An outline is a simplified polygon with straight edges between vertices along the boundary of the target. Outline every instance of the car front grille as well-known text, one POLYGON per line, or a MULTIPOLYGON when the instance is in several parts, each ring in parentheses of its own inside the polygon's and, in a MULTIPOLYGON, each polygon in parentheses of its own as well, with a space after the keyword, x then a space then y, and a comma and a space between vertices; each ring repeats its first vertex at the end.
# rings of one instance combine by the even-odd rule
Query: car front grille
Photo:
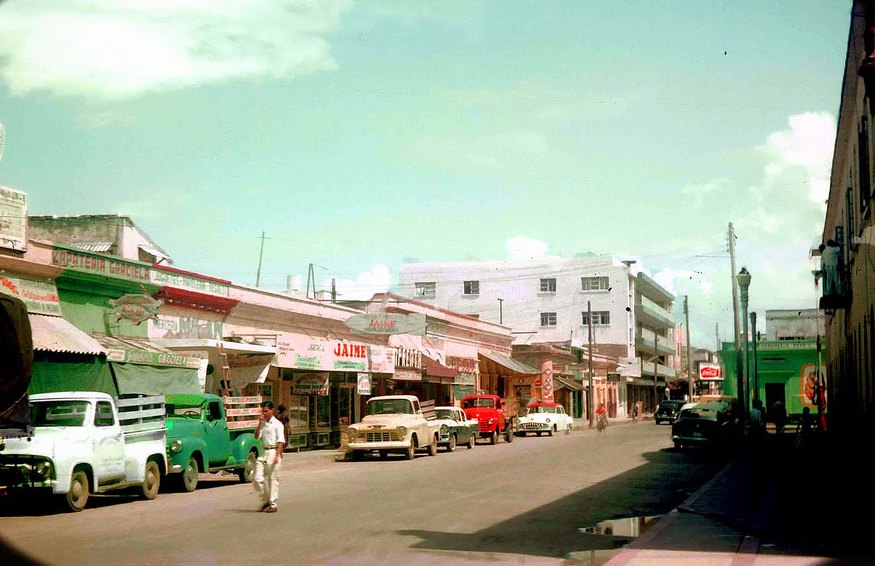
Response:
POLYGON ((379 431, 375 432, 360 432, 354 441, 363 442, 387 442, 400 440, 399 435, 393 431, 379 431))
POLYGON ((521 428, 524 429, 532 429, 545 428, 547 425, 541 423, 533 422, 527 422, 521 424, 521 428))

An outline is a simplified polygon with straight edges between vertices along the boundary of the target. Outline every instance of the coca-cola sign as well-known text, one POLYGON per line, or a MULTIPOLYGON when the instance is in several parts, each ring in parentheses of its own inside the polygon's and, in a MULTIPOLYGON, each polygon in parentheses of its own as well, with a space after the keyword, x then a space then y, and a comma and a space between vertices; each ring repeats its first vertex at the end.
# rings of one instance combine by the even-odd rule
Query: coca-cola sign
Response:
POLYGON ((715 364, 701 364, 699 371, 699 380, 717 380, 722 379, 720 366, 715 364))

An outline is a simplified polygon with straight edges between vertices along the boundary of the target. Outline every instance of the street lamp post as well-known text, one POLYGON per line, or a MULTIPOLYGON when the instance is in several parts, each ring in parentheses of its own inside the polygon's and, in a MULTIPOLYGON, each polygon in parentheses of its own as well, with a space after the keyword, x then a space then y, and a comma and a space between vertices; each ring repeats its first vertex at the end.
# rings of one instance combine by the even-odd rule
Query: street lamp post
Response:
POLYGON ((749 288, 751 280, 751 276, 746 267, 742 267, 736 278, 740 289, 740 299, 742 312, 741 316, 743 325, 742 334, 743 353, 742 368, 742 374, 743 390, 739 390, 739 395, 745 420, 747 420, 749 415, 749 409, 750 393, 749 395, 750 382, 748 370, 748 362, 749 358, 748 351, 748 316, 749 288))
POLYGON ((502 298, 498 298, 497 300, 499 304, 499 324, 503 326, 503 300, 502 298))
POLYGON ((750 312, 751 332, 751 336, 753 341, 752 350, 752 368, 751 373, 753 396, 753 400, 759 400, 760 397, 759 392, 758 373, 757 348, 758 335, 756 322, 757 316, 756 312, 750 312))

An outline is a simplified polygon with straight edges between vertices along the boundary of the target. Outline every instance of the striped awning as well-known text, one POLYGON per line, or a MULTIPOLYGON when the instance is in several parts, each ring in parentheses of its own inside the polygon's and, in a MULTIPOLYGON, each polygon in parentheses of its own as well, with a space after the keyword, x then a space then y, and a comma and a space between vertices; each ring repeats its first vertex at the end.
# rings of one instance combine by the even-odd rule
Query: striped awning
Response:
POLYGON ((72 324, 62 317, 36 314, 30 313, 29 318, 33 339, 34 350, 39 351, 96 355, 105 354, 106 350, 92 337, 72 324))

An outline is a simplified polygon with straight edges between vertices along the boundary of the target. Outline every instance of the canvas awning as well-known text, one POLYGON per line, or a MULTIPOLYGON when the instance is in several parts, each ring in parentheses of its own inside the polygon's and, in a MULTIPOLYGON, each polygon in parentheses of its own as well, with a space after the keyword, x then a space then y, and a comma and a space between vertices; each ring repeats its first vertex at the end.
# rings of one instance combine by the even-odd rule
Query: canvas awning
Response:
POLYGON ((98 355, 106 353, 106 349, 96 340, 62 317, 36 314, 28 314, 32 333, 34 351, 98 355))
POLYGON ((515 374, 532 375, 537 375, 541 374, 541 371, 504 355, 491 352, 480 351, 479 356, 488 360, 500 366, 511 373, 515 374))
POLYGON ((96 333, 92 335, 106 350, 107 359, 110 363, 119 394, 139 393, 143 394, 194 393, 202 391, 198 377, 198 369, 202 361, 199 357, 179 354, 143 338, 110 336, 96 333))

